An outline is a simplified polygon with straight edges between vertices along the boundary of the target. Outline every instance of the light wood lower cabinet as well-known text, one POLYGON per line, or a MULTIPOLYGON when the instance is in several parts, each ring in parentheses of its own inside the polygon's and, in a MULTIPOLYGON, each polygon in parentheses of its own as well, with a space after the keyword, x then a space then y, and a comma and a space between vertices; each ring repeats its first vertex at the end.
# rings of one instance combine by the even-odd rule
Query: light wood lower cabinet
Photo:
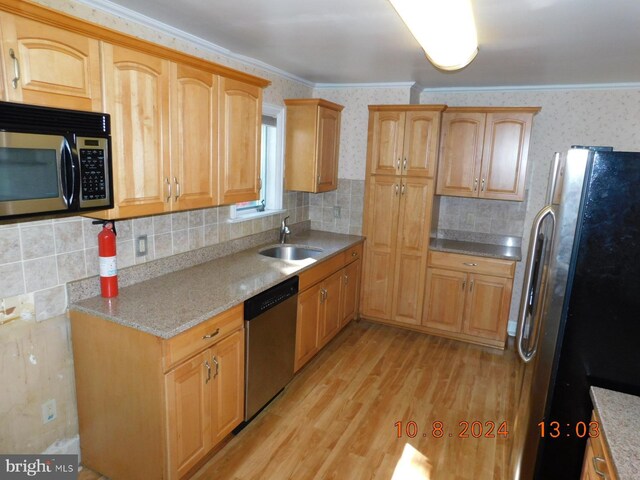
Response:
MULTIPOLYGON (((617 480, 617 476, 609 452, 604 433, 600 427, 598 437, 588 438, 583 462, 583 466, 580 480, 599 480, 603 479, 610 480, 617 480)), ((601 424, 595 410, 592 415, 592 421, 598 422, 601 428, 601 424)))
POLYGON ((463 340, 504 348, 506 340, 515 262, 490 258, 430 251, 422 319, 422 326, 431 333, 444 335, 463 340))
POLYGON ((300 276, 300 284, 303 289, 298 295, 295 359, 294 371, 297 371, 313 357, 321 349, 350 321, 358 316, 358 308, 360 277, 359 273, 361 259, 362 245, 360 244, 345 252, 344 256, 338 256, 321 263, 313 268, 304 272, 300 276), (315 279, 316 283, 310 285, 315 279))
POLYGON ((83 313, 71 311, 72 333, 82 457, 85 465, 111 478, 181 479, 195 467, 243 420, 244 398, 244 345, 243 306, 239 305, 173 338, 166 340, 83 313))

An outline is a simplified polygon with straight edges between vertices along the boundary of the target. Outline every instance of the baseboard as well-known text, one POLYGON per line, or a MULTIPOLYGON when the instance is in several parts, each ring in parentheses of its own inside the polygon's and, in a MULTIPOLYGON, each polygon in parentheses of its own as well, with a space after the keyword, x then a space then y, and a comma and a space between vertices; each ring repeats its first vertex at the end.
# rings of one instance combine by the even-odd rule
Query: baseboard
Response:
POLYGON ((78 461, 80 464, 80 456, 79 435, 74 435, 76 436, 66 439, 58 440, 52 444, 42 453, 45 454, 74 454, 78 455, 78 461))

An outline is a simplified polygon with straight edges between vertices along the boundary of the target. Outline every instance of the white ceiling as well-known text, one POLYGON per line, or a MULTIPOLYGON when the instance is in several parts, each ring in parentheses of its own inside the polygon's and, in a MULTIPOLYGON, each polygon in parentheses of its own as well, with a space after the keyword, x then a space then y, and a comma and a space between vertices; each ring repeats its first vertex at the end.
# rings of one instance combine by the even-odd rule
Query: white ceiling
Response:
POLYGON ((238 54, 258 60, 313 83, 347 83, 416 82, 425 87, 467 87, 620 83, 640 83, 640 0, 472 0, 478 30, 479 52, 472 64, 459 72, 445 73, 437 70, 428 62, 419 46, 387 0, 114 0, 117 4, 218 45, 238 54))

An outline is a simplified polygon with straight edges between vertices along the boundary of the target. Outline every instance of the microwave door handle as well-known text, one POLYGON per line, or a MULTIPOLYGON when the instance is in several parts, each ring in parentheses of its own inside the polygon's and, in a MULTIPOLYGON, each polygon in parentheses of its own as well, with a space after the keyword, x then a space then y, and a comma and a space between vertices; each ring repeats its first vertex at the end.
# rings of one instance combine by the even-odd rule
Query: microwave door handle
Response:
MULTIPOLYGON (((537 345, 530 349, 525 351, 523 343, 524 341, 524 331, 529 304, 530 292, 533 285, 534 275, 533 275, 536 262, 536 251, 544 252, 538 249, 538 242, 541 241, 540 236, 540 231, 544 221, 547 216, 551 216, 552 222, 552 233, 547 237, 548 241, 552 241, 555 228, 555 213, 552 206, 548 205, 539 212, 534 220, 534 224, 525 269, 525 275, 518 319, 518 329, 516 339, 516 344, 519 355, 523 362, 527 363, 531 361, 535 354, 537 349, 537 345)), ((530 325, 530 332, 538 330, 536 325, 530 325)), ((539 300, 541 292, 535 292, 533 297, 539 300)), ((544 265, 540 265, 539 268, 544 269, 544 265)), ((539 286, 545 283, 539 282, 539 286)))
POLYGON ((63 195, 66 206, 69 207, 73 204, 75 198, 76 180, 76 173, 77 175, 75 164, 73 160, 73 154, 68 140, 65 137, 61 149, 61 158, 63 182, 63 195))

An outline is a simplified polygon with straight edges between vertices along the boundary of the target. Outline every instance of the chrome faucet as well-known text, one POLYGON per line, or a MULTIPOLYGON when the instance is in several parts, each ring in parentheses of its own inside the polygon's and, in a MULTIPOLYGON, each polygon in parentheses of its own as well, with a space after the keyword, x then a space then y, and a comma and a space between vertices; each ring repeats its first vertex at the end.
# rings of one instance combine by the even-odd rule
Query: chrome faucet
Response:
POLYGON ((280 231, 279 242, 282 244, 286 243, 287 237, 291 232, 286 222, 290 217, 288 216, 283 219, 281 224, 280 231))

